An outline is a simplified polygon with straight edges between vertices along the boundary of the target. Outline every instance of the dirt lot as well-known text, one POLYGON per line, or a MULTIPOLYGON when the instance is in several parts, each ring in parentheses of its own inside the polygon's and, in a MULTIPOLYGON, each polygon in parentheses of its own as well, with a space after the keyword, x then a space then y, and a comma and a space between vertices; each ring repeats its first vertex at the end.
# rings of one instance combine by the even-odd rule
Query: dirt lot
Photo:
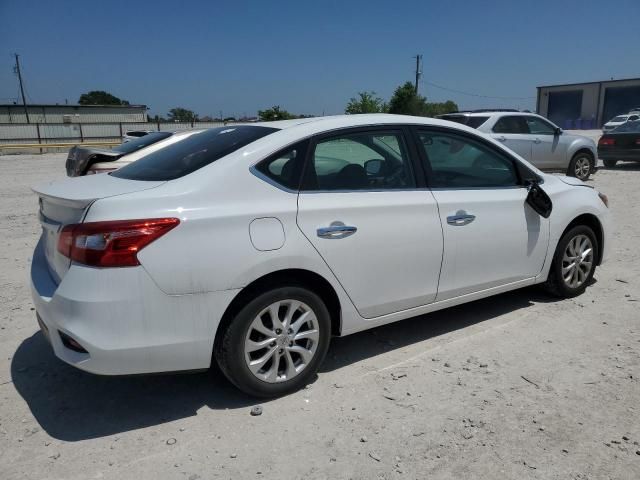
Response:
POLYGON ((600 171, 592 184, 609 195, 616 225, 611 261, 597 270, 595 282, 582 297, 558 302, 532 287, 334 341, 318 379, 305 390, 281 399, 261 403, 264 414, 250 417, 251 406, 259 404, 237 392, 217 373, 116 378, 92 376, 56 360, 36 325, 28 284, 29 259, 39 234, 35 213, 37 203, 28 186, 63 175, 63 154, 39 156, 0 156, 0 330, 0 479, 111 479, 314 478, 561 479, 640 479, 640 221, 640 165, 600 171))

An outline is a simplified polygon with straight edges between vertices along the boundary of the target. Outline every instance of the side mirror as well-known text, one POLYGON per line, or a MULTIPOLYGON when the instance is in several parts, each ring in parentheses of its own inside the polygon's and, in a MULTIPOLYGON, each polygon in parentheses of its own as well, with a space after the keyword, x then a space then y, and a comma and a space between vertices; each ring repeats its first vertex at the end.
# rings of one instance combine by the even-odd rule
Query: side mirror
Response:
POLYGON ((526 201, 531 207, 535 211, 544 218, 548 218, 552 211, 552 202, 549 196, 546 194, 537 181, 530 181, 527 188, 528 190, 526 201))
POLYGON ((378 175, 381 173, 383 165, 383 161, 379 159, 373 159, 365 162, 364 164, 364 168, 367 174, 367 175, 374 176, 378 175))
POLYGON ((558 127, 555 130, 555 135, 558 136, 562 134, 563 132, 562 128, 558 127))

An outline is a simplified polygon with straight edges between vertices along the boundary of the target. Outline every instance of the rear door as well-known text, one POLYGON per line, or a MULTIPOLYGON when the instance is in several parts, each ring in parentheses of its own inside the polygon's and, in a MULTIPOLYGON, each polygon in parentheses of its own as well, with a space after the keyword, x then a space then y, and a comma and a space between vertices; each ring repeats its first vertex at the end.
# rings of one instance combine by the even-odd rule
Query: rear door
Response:
POLYGON ((428 181, 439 208, 440 219, 444 235, 444 253, 437 300, 443 300, 532 278, 541 271, 546 256, 549 233, 549 222, 532 210, 526 202, 527 190, 522 183, 520 171, 514 159, 489 144, 461 132, 432 128, 418 128, 417 132, 420 145, 424 150, 428 181))
POLYGON ((556 127, 550 123, 539 117, 533 116, 524 116, 532 139, 532 161, 538 168, 545 169, 566 169, 568 166, 567 149, 568 151, 568 139, 557 133, 556 127))
POLYGON ((303 183, 298 200, 298 226, 322 257, 342 285, 361 315, 367 319, 427 304, 435 300, 443 249, 443 240, 437 205, 432 193, 424 187, 424 177, 415 172, 420 167, 416 159, 415 146, 407 141, 406 131, 396 127, 380 128, 348 129, 322 136, 313 141, 308 154, 303 183))
POLYGON ((532 139, 529 134, 529 130, 523 116, 509 115, 504 115, 498 119, 492 128, 490 136, 518 154, 528 161, 532 160, 532 139))

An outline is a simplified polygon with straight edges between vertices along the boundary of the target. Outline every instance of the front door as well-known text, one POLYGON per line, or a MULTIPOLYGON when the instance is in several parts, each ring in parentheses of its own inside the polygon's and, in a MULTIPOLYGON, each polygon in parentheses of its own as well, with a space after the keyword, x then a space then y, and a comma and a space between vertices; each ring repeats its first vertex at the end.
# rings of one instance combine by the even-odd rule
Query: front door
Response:
POLYGON ((526 202, 527 190, 522 184, 515 160, 489 144, 462 134, 434 129, 418 129, 418 139, 424 149, 430 186, 438 205, 444 237, 444 253, 437 300, 443 300, 535 277, 541 271, 546 255, 549 238, 549 223, 530 208, 526 202))
POLYGON ((532 140, 532 161, 538 168, 545 169, 562 169, 566 170, 568 163, 567 155, 568 145, 566 139, 556 129, 556 127, 541 118, 533 116, 525 116, 532 140))
POLYGON ((353 129, 325 135, 315 140, 309 154, 302 186, 298 200, 298 226, 322 257, 342 285, 363 318, 371 318, 427 304, 435 300, 443 250, 442 230, 436 202, 431 192, 425 188, 417 188, 414 157, 402 129, 387 128, 369 130, 353 129))

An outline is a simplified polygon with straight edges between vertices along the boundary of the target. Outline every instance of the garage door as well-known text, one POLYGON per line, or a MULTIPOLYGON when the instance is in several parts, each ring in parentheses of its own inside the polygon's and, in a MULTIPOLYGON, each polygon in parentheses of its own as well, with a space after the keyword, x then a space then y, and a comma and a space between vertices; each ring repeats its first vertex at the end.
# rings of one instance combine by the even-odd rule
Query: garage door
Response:
POLYGON ((571 90, 573 91, 553 92, 549 92, 548 109, 548 118, 558 126, 565 127, 565 121, 573 121, 581 117, 581 113, 583 90, 571 90))
POLYGON ((609 87, 605 89, 602 124, 607 122, 612 118, 620 114, 628 113, 631 108, 638 106, 640 106, 640 86, 631 86, 627 87, 609 87))

